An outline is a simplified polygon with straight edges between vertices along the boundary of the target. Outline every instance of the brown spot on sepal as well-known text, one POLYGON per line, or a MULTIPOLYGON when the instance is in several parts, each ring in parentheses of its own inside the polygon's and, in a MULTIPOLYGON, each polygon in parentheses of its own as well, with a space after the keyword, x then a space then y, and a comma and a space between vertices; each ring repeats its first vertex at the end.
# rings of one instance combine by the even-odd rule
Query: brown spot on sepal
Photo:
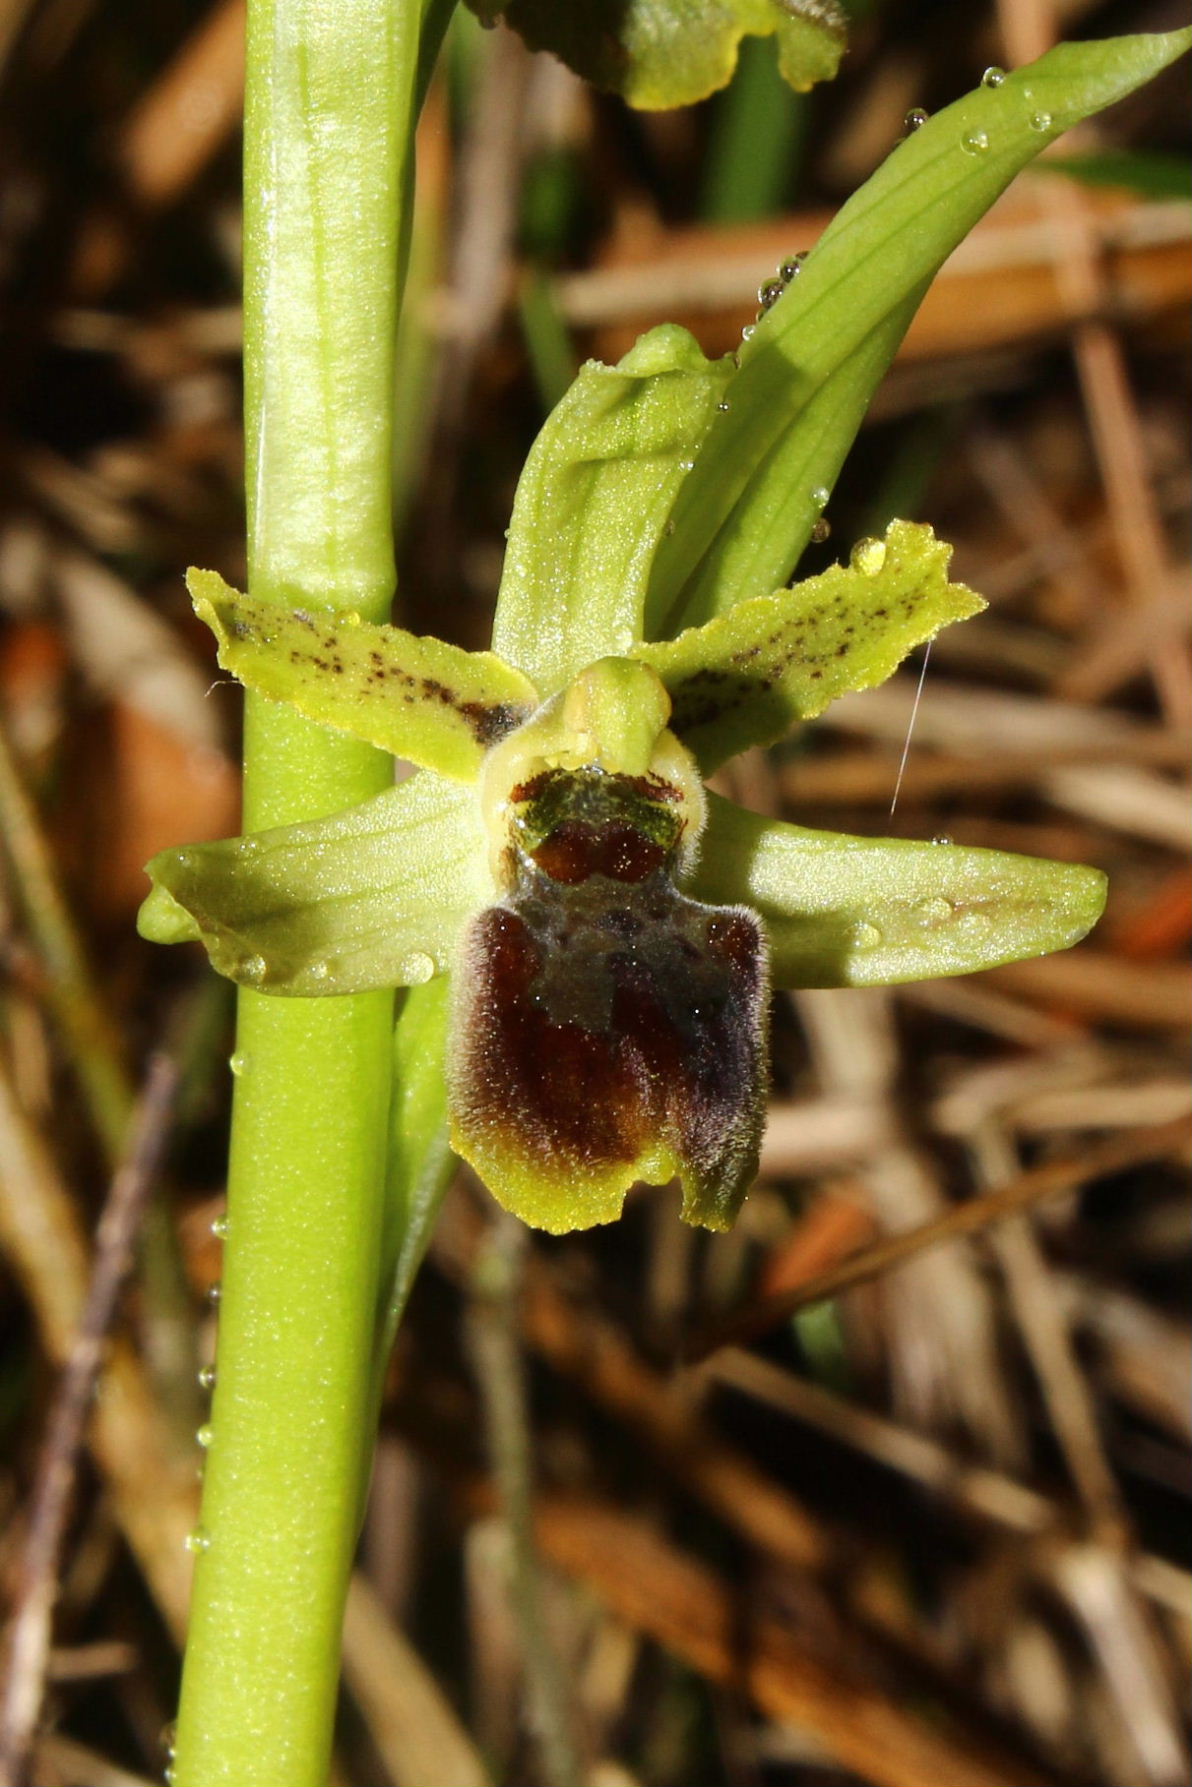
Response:
POLYGON ((454 1146, 472 1163, 500 1202, 533 1225, 560 1233, 615 1219, 632 1183, 683 1179, 685 1219, 714 1229, 728 1228, 756 1172, 766 1081, 767 948, 759 919, 746 909, 704 906, 681 895, 663 869, 631 884, 598 874, 566 887, 527 863, 515 894, 474 918, 461 941, 456 970, 450 1069, 454 1146))

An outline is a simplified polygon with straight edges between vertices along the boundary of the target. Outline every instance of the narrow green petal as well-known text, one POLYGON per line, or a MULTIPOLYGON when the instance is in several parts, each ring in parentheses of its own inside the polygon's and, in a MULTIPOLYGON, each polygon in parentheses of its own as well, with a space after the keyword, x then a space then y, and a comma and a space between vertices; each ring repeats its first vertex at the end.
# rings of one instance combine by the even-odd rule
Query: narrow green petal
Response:
POLYGON ((693 897, 717 902, 742 901, 754 907, 764 921, 771 944, 773 983, 779 987, 856 987, 961 974, 1070 947, 1089 931, 1103 911, 1107 882, 1099 870, 978 848, 858 837, 807 830, 760 817, 711 795, 707 825, 689 883, 693 897))
POLYGON ((844 692, 869 688, 885 680, 909 652, 948 623, 970 617, 986 606, 968 587, 947 581, 951 547, 937 539, 929 526, 894 521, 883 540, 865 540, 855 547, 849 565, 834 567, 791 588, 745 602, 699 628, 688 629, 674 641, 641 646, 635 654, 657 671, 673 702, 671 728, 695 754, 705 775, 743 748, 774 742, 799 721, 813 718, 844 692))
POLYGON ((475 794, 426 771, 368 801, 327 818, 233 839, 164 851, 147 865, 155 888, 141 909, 140 929, 152 941, 175 941, 199 934, 217 971, 261 991, 294 995, 344 994, 419 983, 448 968, 457 936, 470 914, 493 897, 484 835, 475 794), (190 916, 192 930, 184 930, 178 909, 190 916))
POLYGON ((289 609, 236 592, 214 572, 191 570, 186 580, 197 612, 217 636, 219 663, 250 688, 270 699, 287 702, 308 718, 349 733, 387 751, 457 780, 474 781, 486 749, 527 717, 537 704, 537 694, 525 677, 491 652, 478 653, 390 626, 365 623, 359 616, 316 609, 289 609))
POLYGON ((665 637, 785 582, 807 542, 883 364, 891 359, 930 278, 1023 166, 1069 127, 1135 90, 1190 47, 1192 32, 1181 31, 1060 45, 1036 62, 1010 73, 1000 84, 983 86, 936 114, 905 140, 840 210, 794 279, 742 348, 740 371, 676 502, 673 527, 656 556, 651 578, 646 636, 665 637))
POLYGON ((708 362, 689 333, 676 325, 664 325, 644 335, 615 368, 590 361, 545 424, 532 449, 518 485, 494 625, 494 650, 528 676, 545 697, 564 689, 586 665, 610 655, 624 655, 642 635, 642 608, 650 568, 678 488, 690 469, 733 370, 731 361, 708 362))

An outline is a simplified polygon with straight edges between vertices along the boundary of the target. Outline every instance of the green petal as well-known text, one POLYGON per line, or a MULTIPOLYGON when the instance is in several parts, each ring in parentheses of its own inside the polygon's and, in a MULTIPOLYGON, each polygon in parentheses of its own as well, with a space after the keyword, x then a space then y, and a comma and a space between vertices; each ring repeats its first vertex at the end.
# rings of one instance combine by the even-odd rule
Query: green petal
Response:
POLYGON ((932 275, 1023 166, 1067 128, 1131 92, 1188 49, 1192 34, 1184 31, 1062 45, 993 86, 983 86, 934 116, 904 141, 836 216, 786 291, 744 345, 727 412, 719 414, 674 508, 674 527, 655 556, 645 634, 664 637, 785 582, 805 546, 883 366, 892 356, 932 275))
POLYGON ((690 334, 676 325, 663 325, 645 335, 615 368, 590 361, 545 424, 532 449, 518 485, 494 625, 494 650, 525 673, 545 696, 558 692, 596 659, 625 653, 642 635, 642 606, 650 567, 678 489, 689 470, 734 368, 731 361, 707 362, 690 334))
POLYGON ((855 987, 961 974, 1066 948, 1080 940, 1101 916, 1107 884, 1100 870, 982 849, 899 840, 870 839, 809 830, 762 818, 710 795, 708 821, 689 884, 694 897, 718 902, 743 901, 754 907, 765 922, 771 945, 773 982, 776 987, 855 987))
POLYGON ((964 585, 947 582, 951 547, 937 540, 929 526, 897 521, 890 524, 884 541, 866 540, 855 546, 849 566, 837 566, 794 587, 743 603, 700 628, 690 629, 671 642, 644 646, 635 654, 657 671, 673 701, 671 728, 696 756, 705 775, 745 747, 773 742, 798 721, 813 718, 842 693, 869 688, 888 678, 909 651, 947 624, 977 614, 986 604, 964 585))
POLYGON ((487 868, 487 847, 475 794, 426 772, 332 817, 227 840, 161 852, 147 867, 156 887, 142 908, 138 928, 151 940, 169 942, 200 935, 216 970, 241 983, 270 993, 301 995, 343 994, 419 983, 448 968, 457 935, 469 916, 494 896, 487 868))
POLYGON ((475 780, 485 750, 528 716, 537 704, 537 694, 525 677, 493 654, 475 652, 389 626, 364 623, 359 616, 314 609, 291 610, 238 593, 213 572, 190 570, 187 581, 196 611, 217 636, 219 663, 257 693, 290 704, 308 718, 347 732, 398 756, 458 780, 475 780))
POLYGON ((800 91, 834 75, 846 43, 846 16, 834 0, 562 0, 468 0, 474 11, 488 24, 501 15, 536 50, 550 50, 587 81, 620 94, 632 106, 644 109, 670 108, 694 103, 727 83, 734 72, 740 40, 745 34, 776 35, 780 70, 791 86, 800 91))

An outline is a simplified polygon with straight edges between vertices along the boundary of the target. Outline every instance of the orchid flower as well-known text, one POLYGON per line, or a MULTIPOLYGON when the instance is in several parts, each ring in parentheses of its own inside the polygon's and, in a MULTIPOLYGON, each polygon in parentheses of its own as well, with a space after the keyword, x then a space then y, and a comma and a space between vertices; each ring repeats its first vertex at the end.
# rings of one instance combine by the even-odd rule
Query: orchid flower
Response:
POLYGON ((478 652, 310 606, 290 610, 236 593, 211 571, 189 574, 195 607, 217 636, 220 663, 249 687, 419 767, 379 796, 331 817, 157 855, 140 928, 159 942, 200 938, 219 972, 261 992, 305 998, 452 978, 447 1080, 452 1143, 503 1205, 531 1224, 559 1233, 616 1219, 632 1184, 682 1181, 684 1219, 715 1230, 729 1227, 756 1172, 767 1085, 767 1001, 770 988, 862 986, 957 974, 1066 947, 1085 935, 1104 905, 1104 877, 1094 869, 944 843, 844 836, 760 817, 705 789, 704 780, 740 750, 771 744, 842 694, 881 683, 913 649, 985 605, 948 575, 950 550, 925 526, 900 521, 854 547, 849 562, 689 624, 682 601, 657 625, 650 576, 679 492, 708 431, 742 377, 736 356, 708 362, 686 330, 667 324, 646 334, 616 367, 590 362, 538 436, 516 494, 490 652, 478 652))

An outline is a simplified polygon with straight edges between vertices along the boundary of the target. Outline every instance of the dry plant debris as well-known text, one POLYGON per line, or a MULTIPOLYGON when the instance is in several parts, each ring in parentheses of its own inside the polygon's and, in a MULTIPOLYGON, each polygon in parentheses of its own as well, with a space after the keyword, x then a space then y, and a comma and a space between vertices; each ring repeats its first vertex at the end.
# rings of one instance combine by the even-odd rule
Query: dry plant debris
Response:
MULTIPOLYGON (((919 672, 831 709, 813 741, 735 769, 736 798, 815 826, 980 843, 1101 864, 1112 900, 1096 937, 1068 955, 892 993, 797 994, 776 1013, 773 1097, 761 1181, 734 1233, 710 1240, 680 1229, 668 1195, 636 1200, 617 1229, 519 1251, 486 1365, 461 1336, 487 1319, 475 1264, 493 1244, 491 1207, 466 1177, 455 1188, 390 1375, 379 1467, 348 1618, 338 1778, 437 1787, 532 1778, 553 1716, 593 1787, 848 1787, 849 1783, 1181 1787, 1192 1772, 1183 1713, 1192 1649, 1187 1019, 1192 1012, 1188 568, 1188 206, 1043 170, 1021 181, 951 261, 927 300, 832 505, 836 535, 848 540, 912 511, 957 544, 956 573, 992 601, 989 614, 932 653, 894 813, 890 808, 919 672), (488 1462, 512 1371, 532 1438, 534 1534, 519 1568, 488 1462), (524 1649, 528 1595, 544 1641, 524 1649)), ((16 1610, 38 1518, 37 1463, 88 1292, 99 1212, 145 1062, 168 1033, 182 1072, 169 1158, 144 1225, 127 1307, 110 1337, 60 1558, 31 1781, 95 1786, 160 1778, 176 1685, 203 1410, 194 1377, 210 1358, 230 1009, 193 960, 165 961, 131 936, 141 862, 160 847, 235 825, 234 712, 187 610, 181 572, 189 561, 242 573, 236 126, 243 78, 240 0, 163 13, 138 1, 119 9, 17 4, 0 13, 0 284, 4 299, 0 634, 3 983, 0 992, 0 1596, 16 1610)), ((482 643, 512 482, 549 390, 585 352, 612 357, 661 317, 686 321, 710 353, 732 346, 770 269, 813 242, 836 203, 897 135, 906 107, 952 96, 992 60, 1024 61, 1056 34, 1179 24, 1175 8, 1010 0, 978 9, 867 8, 839 86, 800 104, 808 132, 779 204, 732 219, 699 203, 725 105, 635 121, 497 33, 459 52, 476 101, 462 117, 445 82, 425 115, 397 476, 408 625, 453 626, 460 643, 482 643)), ((1178 86, 1159 83, 1078 146, 1187 152, 1178 86)))

